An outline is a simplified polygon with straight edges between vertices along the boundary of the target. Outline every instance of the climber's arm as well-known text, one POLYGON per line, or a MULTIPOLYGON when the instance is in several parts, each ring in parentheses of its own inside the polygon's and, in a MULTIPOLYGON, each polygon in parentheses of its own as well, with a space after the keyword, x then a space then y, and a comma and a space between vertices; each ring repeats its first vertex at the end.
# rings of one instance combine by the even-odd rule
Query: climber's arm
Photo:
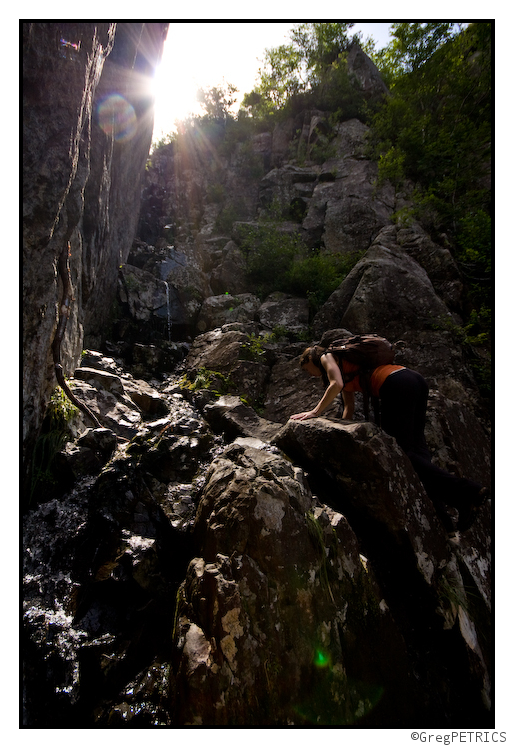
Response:
POLYGON ((355 399, 354 392, 348 392, 343 389, 342 394, 344 406, 343 413, 343 419, 349 420, 353 420, 354 411, 355 403, 355 399))

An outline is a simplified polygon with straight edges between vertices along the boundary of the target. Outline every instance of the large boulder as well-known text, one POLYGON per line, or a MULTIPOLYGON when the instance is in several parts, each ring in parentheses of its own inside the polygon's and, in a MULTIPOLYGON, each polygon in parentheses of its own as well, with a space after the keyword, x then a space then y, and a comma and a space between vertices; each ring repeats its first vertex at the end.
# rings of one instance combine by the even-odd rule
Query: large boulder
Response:
POLYGON ((348 512, 353 510, 363 515, 368 522, 382 524, 388 534, 401 546, 406 538, 420 573, 429 584, 437 567, 435 555, 443 556, 449 552, 445 548, 445 537, 428 499, 410 462, 392 438, 385 434, 375 425, 367 422, 361 423, 335 422, 323 418, 304 421, 289 421, 275 439, 275 443, 294 459, 299 460, 308 468, 316 467, 316 472, 330 477, 334 485, 333 506, 339 511, 348 512), (395 500, 388 499, 392 480, 396 483, 395 500), (417 551, 421 547, 430 549, 429 553, 417 551))
POLYGON ((169 304, 168 293, 165 283, 153 274, 149 272, 130 265, 125 265, 120 273, 120 290, 119 295, 122 303, 128 303, 130 315, 135 321, 149 321, 154 314, 162 318, 167 319, 169 304))
POLYGON ((444 468, 482 483, 486 485, 490 485, 491 463, 490 436, 488 428, 478 418, 473 409, 473 404, 467 391, 462 392, 462 400, 443 396, 442 391, 430 390, 425 431, 428 445, 432 451, 438 464, 444 468))
POLYGON ((223 373, 224 374, 230 371, 234 364, 239 359, 242 346, 249 341, 249 336, 244 330, 244 325, 236 324, 218 328, 197 336, 194 340, 185 362, 188 370, 195 372, 202 368, 223 373))
MULTIPOLYGON (((133 249, 129 258, 134 264, 127 263, 120 269, 118 288, 118 301, 125 310, 126 317, 130 322, 139 341, 144 341, 156 336, 162 339, 180 339, 183 335, 191 333, 203 299, 211 293, 203 268, 201 257, 195 247, 188 247, 186 251, 179 251, 170 245, 159 249, 145 244, 141 244, 133 249)), ((128 333, 124 332, 119 336, 127 339, 128 333)))
POLYGON ((235 444, 216 459, 208 472, 195 524, 196 542, 201 554, 192 560, 179 594, 175 644, 178 653, 177 686, 181 693, 177 716, 179 724, 213 726, 349 725, 359 722, 377 709, 380 714, 407 696, 409 676, 399 689, 378 650, 394 651, 397 661, 405 662, 405 649, 368 563, 359 553, 359 543, 343 515, 314 502, 301 471, 273 452, 235 444), (361 646, 364 630, 369 634, 373 652, 361 646), (389 692, 381 708, 378 704, 385 690, 389 692), (363 675, 368 666, 370 678, 364 682, 363 675))
MULTIPOLYGON (((228 324, 197 337, 186 359, 185 364, 190 392, 200 389, 209 390, 218 394, 220 390, 225 393, 239 395, 255 407, 262 407, 270 374, 270 363, 264 347, 265 340, 253 332, 257 326, 235 323, 228 324)), ((207 400, 212 399, 207 391, 207 400)))
MULTIPOLYGON (((145 381, 135 379, 129 375, 120 376, 111 372, 87 367, 78 367, 69 382, 72 393, 94 413, 105 428, 111 429, 119 436, 125 439, 133 438, 147 421, 152 421, 168 415, 169 409, 166 398, 145 381)), ((85 428, 84 415, 78 411, 74 419, 73 432, 79 432, 85 428)))
POLYGON ((178 723, 190 725, 345 725, 392 726, 406 719, 451 719, 450 713, 485 718, 490 704, 490 677, 484 652, 489 642, 487 629, 481 629, 485 607, 472 600, 479 590, 464 584, 458 561, 411 465, 391 439, 381 436, 373 425, 338 425, 319 419, 315 422, 290 422, 273 440, 295 457, 293 463, 263 444, 259 450, 243 439, 229 447, 213 461, 207 474, 194 527, 196 553, 180 590, 175 643, 177 650, 178 723), (309 486, 326 499, 328 506, 313 499, 309 486), (299 461, 310 471, 309 484, 297 466, 299 461), (287 681, 286 691, 278 685, 287 681))
POLYGON ((279 168, 290 159, 293 153, 293 142, 296 140, 297 149, 302 139, 304 143, 308 143, 312 123, 317 122, 320 114, 319 110, 307 110, 275 124, 272 136, 272 151, 271 155, 272 165, 279 168), (297 137, 300 132, 301 136, 297 137))
MULTIPOLYGON (((349 158, 357 160, 365 158, 367 141, 369 133, 369 127, 358 119, 354 118, 337 124, 335 128, 337 134, 335 142, 337 146, 337 154, 339 158, 349 158)), ((330 162, 324 169, 330 166, 330 162)))
MULTIPOLYGON (((140 408, 129 398, 123 393, 118 393, 107 390, 102 387, 95 386, 85 381, 71 379, 69 383, 72 392, 99 420, 102 426, 113 430, 122 438, 129 439, 137 434, 142 424, 142 416, 140 408)), ((84 428, 82 413, 78 417, 80 425, 84 428)))
POLYGON ((426 271, 397 241, 397 229, 393 225, 382 230, 366 253, 316 315, 313 324, 314 334, 321 335, 327 328, 346 327, 356 332, 366 332, 375 331, 392 338, 402 337, 408 330, 430 329, 436 325, 443 326, 453 321, 449 309, 437 293, 426 271))
POLYGON ((279 293, 274 293, 267 298, 259 308, 258 313, 259 322, 265 329, 272 330, 275 328, 279 328, 288 333, 300 337, 308 332, 309 322, 309 303, 307 299, 293 298, 285 294, 279 293))
POLYGON ((374 63, 362 49, 358 43, 352 43, 349 49, 347 60, 349 74, 360 89, 365 95, 367 99, 379 100, 390 93, 384 82, 378 69, 374 63))
POLYGON ((370 161, 345 158, 334 163, 336 177, 330 191, 324 189, 323 198, 326 202, 322 240, 327 251, 334 253, 352 253, 367 249, 382 227, 391 223, 391 215, 394 209, 394 191, 388 183, 378 188, 376 184, 378 173, 376 164, 370 161))
MULTIPOLYGON (((406 640, 426 637, 427 651, 430 638, 437 648, 442 645, 437 632, 440 625, 444 631, 459 631, 454 656, 463 656, 468 663, 473 694, 469 699, 480 709, 489 709, 491 696, 490 649, 490 576, 491 572, 490 505, 484 505, 478 520, 456 547, 449 548, 444 530, 409 461, 393 439, 369 423, 353 424, 335 423, 322 418, 304 422, 290 421, 273 441, 308 472, 310 485, 322 492, 331 506, 345 514, 362 542, 363 552, 370 559, 397 622, 409 619, 410 633, 405 631, 406 640), (420 617, 415 616, 407 601, 411 594, 418 600, 420 617), (431 618, 434 629, 421 633, 431 618), (429 618, 423 622, 423 609, 429 618)), ((434 669, 447 670, 442 651, 432 651, 434 669)), ((480 477, 485 484, 490 478, 485 470, 480 477)), ((424 663, 429 671, 435 672, 429 663, 424 663)))
POLYGON ((261 206, 266 209, 273 204, 280 207, 284 216, 295 215, 294 202, 297 198, 306 198, 311 197, 319 174, 319 167, 301 167, 286 163, 283 167, 272 170, 261 181, 259 187, 259 197, 261 206))
POLYGON ((207 404, 204 410, 204 416, 215 431, 223 432, 227 438, 234 439, 241 437, 258 441, 263 443, 270 442, 277 434, 281 426, 277 423, 272 422, 258 416, 256 412, 238 397, 231 395, 221 397, 214 402, 207 404))
MULTIPOLYGON (((463 283, 457 265, 449 249, 441 244, 436 244, 419 225, 413 224, 407 227, 400 228, 397 233, 397 242, 407 254, 417 261, 426 271, 437 293, 440 297, 452 311, 461 311, 463 283)), ((441 236, 441 240, 444 244, 445 239, 441 236)))
POLYGON ((253 322, 260 305, 260 301, 255 295, 248 293, 233 295, 227 292, 224 295, 208 297, 203 303, 200 310, 197 322, 197 328, 200 333, 215 329, 234 322, 253 322))
POLYGON ((393 186, 387 180, 377 185, 377 165, 366 159, 366 138, 370 128, 355 118, 337 125, 334 138, 331 142, 331 155, 318 170, 318 177, 305 202, 305 214, 301 223, 306 239, 312 246, 322 246, 330 253, 353 253, 367 249, 382 227, 390 224, 395 205, 395 194, 393 186))
POLYGON ((246 269, 245 260, 242 252, 231 239, 226 245, 220 255, 219 261, 213 269, 210 275, 210 284, 214 295, 221 295, 227 293, 231 295, 237 295, 243 293, 247 290, 246 269))

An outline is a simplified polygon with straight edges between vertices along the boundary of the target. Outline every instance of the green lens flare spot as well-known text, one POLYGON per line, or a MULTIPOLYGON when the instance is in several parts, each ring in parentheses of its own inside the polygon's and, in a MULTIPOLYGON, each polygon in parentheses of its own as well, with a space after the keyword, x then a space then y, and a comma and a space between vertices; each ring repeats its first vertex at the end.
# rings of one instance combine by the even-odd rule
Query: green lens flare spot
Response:
POLYGON ((328 666, 330 662, 330 656, 321 650, 316 650, 314 659, 314 663, 316 667, 323 668, 328 666))

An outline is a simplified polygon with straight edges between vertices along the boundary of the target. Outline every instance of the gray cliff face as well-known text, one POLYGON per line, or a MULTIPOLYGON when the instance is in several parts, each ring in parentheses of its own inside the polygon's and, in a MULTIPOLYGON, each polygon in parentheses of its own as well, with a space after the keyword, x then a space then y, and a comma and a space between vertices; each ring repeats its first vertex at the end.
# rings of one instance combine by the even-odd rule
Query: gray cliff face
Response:
MULTIPOLYGON (((332 256, 361 258, 350 274, 319 311, 313 321, 296 311, 296 327, 306 330, 311 322, 314 336, 320 337, 324 330, 342 326, 353 331, 378 330, 395 337, 420 328, 459 325, 463 301, 463 283, 450 251, 432 238, 415 222, 404 225, 393 220, 395 212, 411 206, 406 192, 398 192, 387 180, 379 184, 377 165, 366 157, 366 141, 370 128, 355 118, 335 125, 324 162, 309 160, 328 125, 324 112, 309 111, 275 127, 273 132, 256 136, 229 154, 216 152, 215 145, 200 152, 181 138, 156 152, 144 180, 139 242, 135 244, 122 271, 124 283, 120 301, 128 305, 134 323, 152 320, 157 327, 165 312, 165 280, 168 284, 170 319, 178 335, 195 335, 234 321, 256 321, 262 324, 292 326, 284 305, 282 322, 275 314, 272 320, 255 298, 249 308, 245 294, 256 293, 247 276, 248 259, 244 233, 262 231, 271 210, 280 217, 273 221, 275 231, 287 238, 294 236, 325 258, 332 256), (187 157, 188 171, 182 167, 187 157)), ((265 305, 278 302, 276 297, 261 300, 265 305)), ((291 309, 306 299, 290 301, 291 309)))
MULTIPOLYGON (((470 350, 455 335, 463 310, 464 285, 450 251, 416 224, 397 225, 392 213, 409 206, 409 195, 377 181, 377 165, 366 157, 367 126, 354 117, 338 124, 325 151, 328 120, 322 111, 306 111, 227 150, 214 130, 207 150, 191 134, 153 153, 145 171, 151 133, 151 104, 136 84, 158 61, 167 24, 27 24, 24 28, 24 209, 24 423, 28 458, 55 384, 51 352, 62 290, 56 263, 69 240, 73 302, 61 354, 71 390, 97 417, 101 427, 92 429, 82 411, 71 412, 61 434, 44 428, 23 525, 24 587, 24 725, 38 728, 252 726, 456 727, 492 727, 491 504, 484 503, 473 526, 451 540, 405 453, 377 424, 365 421, 358 397, 355 422, 341 421, 337 401, 320 418, 301 422, 288 417, 316 404, 322 393, 319 380, 305 376, 298 365, 301 352, 314 339, 327 342, 348 334, 373 331, 406 342, 395 361, 422 373, 430 385, 426 437, 436 465, 490 486, 490 423, 470 362, 470 350), (262 299, 248 281, 244 232, 259 230, 271 206, 281 214, 275 229, 284 237, 297 236, 323 256, 359 254, 357 263, 314 315, 306 297, 275 291, 262 299), (129 129, 111 127, 120 106, 129 129)), ((353 78, 366 98, 388 94, 369 59, 355 46, 348 59, 353 78)))
POLYGON ((23 250, 24 410, 24 443, 30 453, 55 381, 50 350, 59 317, 62 286, 57 270, 58 259, 69 241, 72 294, 71 313, 61 351, 65 374, 71 374, 78 363, 85 335, 96 336, 104 329, 114 297, 119 266, 126 259, 135 231, 139 209, 141 177, 149 149, 153 125, 152 105, 146 84, 160 58, 167 24, 56 23, 25 23, 23 27, 23 181, 24 205, 23 250), (127 129, 119 120, 120 115, 126 117, 127 129))
POLYGON ((312 160, 311 155, 318 153, 328 128, 327 114, 316 110, 308 110, 274 127, 273 132, 256 135, 243 144, 237 142, 231 152, 217 150, 216 141, 202 150, 190 134, 157 151, 145 176, 139 233, 144 242, 133 248, 122 274, 134 273, 133 266, 151 271, 158 279, 168 281, 172 300, 173 323, 179 331, 193 334, 206 331, 203 306, 211 304, 210 298, 227 294, 237 296, 250 290, 245 272, 244 235, 249 230, 258 231, 270 210, 282 215, 276 224, 277 230, 287 236, 295 235, 310 248, 319 249, 323 254, 348 255, 367 249, 383 227, 391 225, 393 212, 401 206, 401 199, 388 182, 377 187, 378 165, 365 158, 366 138, 369 128, 355 118, 335 125, 325 159, 312 160), (148 245, 156 248, 158 254, 148 253, 148 245))

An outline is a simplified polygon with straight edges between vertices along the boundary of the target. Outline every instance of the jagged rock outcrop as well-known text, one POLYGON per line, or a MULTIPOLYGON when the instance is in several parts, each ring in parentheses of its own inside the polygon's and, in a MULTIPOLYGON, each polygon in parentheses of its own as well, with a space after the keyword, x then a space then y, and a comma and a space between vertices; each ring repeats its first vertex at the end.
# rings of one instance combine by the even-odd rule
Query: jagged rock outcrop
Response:
MULTIPOLYGON (((438 293, 421 259, 422 250, 414 259, 410 251, 402 246, 403 232, 392 226, 382 229, 365 254, 319 312, 313 322, 314 335, 321 335, 327 328, 342 327, 360 331, 380 329, 384 335, 394 338, 404 336, 406 330, 429 329, 437 325, 441 327, 461 321, 452 317, 449 308, 438 293)), ((426 255, 438 253, 435 261, 437 269, 435 282, 439 285, 454 308, 459 306, 458 294, 462 287, 456 265, 448 251, 433 245, 427 250, 426 255), (451 286, 452 293, 445 292, 451 286)), ((429 242, 421 230, 416 234, 412 231, 407 235, 415 239, 421 247, 429 242)))
POLYGON ((247 293, 234 296, 227 293, 223 295, 210 297, 204 301, 200 310, 197 325, 199 332, 204 332, 218 328, 227 323, 238 322, 253 322, 256 316, 257 311, 261 304, 260 300, 255 295, 247 293))
POLYGON ((73 450, 89 450, 86 473, 77 473, 71 488, 28 512, 24 522, 24 579, 25 725, 37 727, 86 727, 347 725, 397 727, 414 722, 452 726, 456 722, 483 727, 490 725, 490 568, 489 505, 483 507, 477 525, 451 545, 411 465, 394 441, 373 424, 323 419, 282 425, 265 420, 235 397, 196 397, 175 378, 158 383, 160 413, 154 412, 155 388, 128 375, 117 361, 90 353, 85 360, 105 368, 82 367, 75 382, 87 382, 100 395, 106 385, 121 399, 120 383, 134 401, 148 406, 130 443, 122 440, 124 416, 110 429, 85 430, 63 452, 61 465, 77 466, 73 450))
POLYGON ((300 470, 268 450, 257 450, 240 443, 227 449, 210 467, 195 523, 195 532, 202 555, 193 559, 179 593, 176 641, 179 662, 177 671, 178 717, 181 724, 226 725, 251 725, 354 724, 374 710, 387 687, 382 663, 376 662, 375 682, 363 683, 354 647, 362 640, 364 626, 371 641, 380 630, 381 647, 388 645, 399 657, 405 657, 404 645, 371 570, 359 553, 359 543, 343 515, 314 502, 300 470))
POLYGON ((64 372, 70 375, 77 366, 85 336, 103 336, 115 296, 119 265, 126 260, 135 232, 139 211, 141 180, 151 141, 153 124, 149 79, 161 55, 167 23, 23 23, 23 199, 24 203, 23 258, 24 410, 23 414, 24 444, 29 460, 54 383, 51 347, 58 323, 64 313, 70 315, 61 349, 64 372), (70 293, 61 309, 63 282, 58 272, 59 259, 69 243, 70 293))
POLYGON ((386 182, 377 186, 378 172, 376 164, 364 158, 362 154, 365 144, 368 127, 357 120, 350 120, 339 125, 334 143, 337 155, 323 165, 324 175, 328 172, 333 175, 333 181, 328 181, 327 177, 318 185, 313 194, 311 213, 307 212, 306 220, 310 231, 320 231, 319 221, 322 221, 322 241, 326 250, 332 253, 349 253, 362 250, 368 247, 382 227, 391 223, 391 216, 395 208, 395 194, 391 184, 386 182), (317 216, 318 226, 313 216, 317 216))
POLYGON ((192 560, 179 596, 177 638, 180 659, 177 672, 180 722, 187 724, 234 725, 355 724, 393 725, 398 715, 420 718, 458 708, 450 682, 443 691, 431 687, 441 670, 451 669, 448 656, 468 659, 473 685, 465 700, 485 715, 490 699, 490 678, 477 630, 471 622, 460 569, 411 465, 385 437, 361 425, 349 426, 320 421, 290 425, 274 440, 310 464, 311 455, 318 469, 332 475, 332 484, 325 486, 324 497, 330 496, 331 507, 317 505, 303 488, 302 474, 280 458, 238 443, 211 464, 194 525, 202 555, 192 560), (385 664, 389 652, 404 671, 400 686, 385 664), (348 510, 361 516, 355 520, 365 551, 342 513, 346 502, 348 510), (340 454, 346 453, 347 476, 332 472, 340 454), (432 654, 426 659, 415 645, 421 639, 432 654), (406 606, 410 609, 407 627, 404 615, 406 606), (286 693, 278 684, 288 680, 286 693), (367 639, 362 652, 363 628, 367 639), (422 684, 415 680, 423 670, 422 684), (410 607, 416 598, 416 614, 410 607), (387 558, 387 572, 381 572, 387 558))
POLYGON ((225 149, 213 164, 216 141, 204 152, 182 138, 156 152, 145 180, 140 228, 142 240, 156 245, 153 254, 136 249, 129 262, 151 272, 169 284, 172 323, 182 332, 197 333, 208 329, 200 307, 208 298, 228 294, 236 297, 251 291, 246 273, 246 258, 241 250, 245 229, 259 231, 259 220, 269 209, 282 213, 276 229, 287 234, 298 234, 308 247, 334 254, 352 254, 367 249, 382 227, 389 225, 397 203, 394 188, 388 181, 377 185, 377 165, 366 157, 366 139, 369 127, 355 118, 336 124, 323 161, 309 161, 310 150, 315 147, 318 135, 329 131, 326 113, 311 109, 285 123, 263 137, 253 138, 244 150, 236 147, 228 157, 225 149), (294 144, 308 153, 306 165, 295 162, 294 144), (183 168, 187 153, 188 169, 183 168))
POLYGON ((389 92, 377 68, 370 58, 364 53, 359 44, 353 43, 350 47, 347 60, 349 74, 355 78, 361 91, 363 91, 368 99, 386 96, 389 92))
POLYGON ((245 262, 243 254, 235 242, 231 240, 224 245, 221 252, 217 253, 213 253, 213 266, 210 276, 210 285, 214 295, 219 295, 227 293, 233 295, 237 295, 246 291, 248 285, 247 283, 245 262))

